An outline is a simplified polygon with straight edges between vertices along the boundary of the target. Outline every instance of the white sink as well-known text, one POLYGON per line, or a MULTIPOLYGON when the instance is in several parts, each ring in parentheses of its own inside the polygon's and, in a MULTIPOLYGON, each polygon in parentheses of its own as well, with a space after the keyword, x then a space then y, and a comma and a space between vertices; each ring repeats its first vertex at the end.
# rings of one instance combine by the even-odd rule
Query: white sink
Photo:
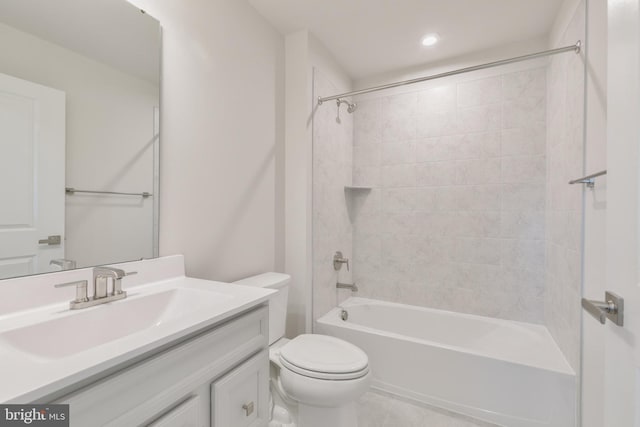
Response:
POLYGON ((176 288, 156 293, 139 295, 132 294, 126 299, 75 311, 64 316, 0 333, 0 340, 18 350, 41 358, 60 359, 113 341, 143 331, 148 332, 152 329, 195 312, 204 311, 214 311, 232 299, 232 295, 203 290, 187 288, 176 288))

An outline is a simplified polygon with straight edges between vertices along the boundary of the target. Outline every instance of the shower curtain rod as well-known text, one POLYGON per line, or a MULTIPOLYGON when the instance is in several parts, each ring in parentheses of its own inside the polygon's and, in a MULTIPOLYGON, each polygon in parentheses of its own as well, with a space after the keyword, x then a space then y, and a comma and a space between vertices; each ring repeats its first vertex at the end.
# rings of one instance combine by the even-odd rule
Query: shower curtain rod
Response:
POLYGON ((494 67, 542 57, 554 55, 566 52, 573 51, 577 54, 581 51, 581 41, 579 40, 573 45, 516 57, 464 68, 447 72, 393 83, 372 87, 331 96, 318 98, 318 105, 322 105, 324 102, 337 99, 374 92, 378 91, 422 82, 460 74, 494 67))

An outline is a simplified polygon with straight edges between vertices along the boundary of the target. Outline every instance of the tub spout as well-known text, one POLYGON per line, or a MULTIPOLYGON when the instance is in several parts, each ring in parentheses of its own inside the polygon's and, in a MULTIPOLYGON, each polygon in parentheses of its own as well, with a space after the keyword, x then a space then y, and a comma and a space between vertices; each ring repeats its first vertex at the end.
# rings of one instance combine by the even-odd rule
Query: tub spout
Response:
POLYGON ((347 284, 338 282, 337 281, 336 288, 341 289, 351 289, 352 292, 357 292, 358 290, 358 288, 355 283, 351 284, 347 284))

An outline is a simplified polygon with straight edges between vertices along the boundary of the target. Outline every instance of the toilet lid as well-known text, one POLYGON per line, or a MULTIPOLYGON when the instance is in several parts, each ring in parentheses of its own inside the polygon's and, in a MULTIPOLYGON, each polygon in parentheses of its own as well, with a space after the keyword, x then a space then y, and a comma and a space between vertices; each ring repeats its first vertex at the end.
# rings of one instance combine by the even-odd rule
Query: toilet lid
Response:
POLYGON ((280 361, 288 368, 300 374, 317 378, 330 379, 349 379, 363 377, 368 371, 368 357, 361 349, 343 340, 331 336, 312 334, 303 334, 293 339, 280 349, 280 361))

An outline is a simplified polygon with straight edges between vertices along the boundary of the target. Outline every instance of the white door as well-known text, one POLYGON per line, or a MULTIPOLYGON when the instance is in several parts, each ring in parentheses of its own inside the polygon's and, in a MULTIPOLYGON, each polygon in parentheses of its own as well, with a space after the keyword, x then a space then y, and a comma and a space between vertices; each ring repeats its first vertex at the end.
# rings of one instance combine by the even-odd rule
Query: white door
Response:
POLYGON ((0 73, 0 278, 57 270, 49 264, 50 260, 64 257, 65 150, 65 96, 64 92, 6 75, 0 73), (60 244, 38 243, 49 236, 61 236, 60 244))
POLYGON ((606 288, 624 297, 624 325, 619 327, 608 321, 604 326, 605 360, 604 385, 604 413, 605 427, 640 426, 640 296, 639 273, 640 186, 640 0, 608 0, 608 10, 607 157, 607 232, 606 253, 607 271, 606 288))

